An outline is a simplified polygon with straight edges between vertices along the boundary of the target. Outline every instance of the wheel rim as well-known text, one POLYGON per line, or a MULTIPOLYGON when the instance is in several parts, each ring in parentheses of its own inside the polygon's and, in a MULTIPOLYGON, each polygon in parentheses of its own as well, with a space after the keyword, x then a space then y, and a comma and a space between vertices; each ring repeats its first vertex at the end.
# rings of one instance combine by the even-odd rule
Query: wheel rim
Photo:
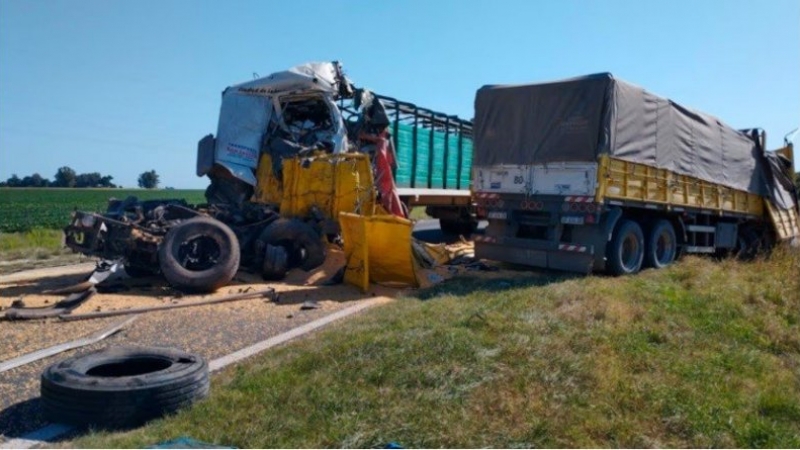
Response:
POLYGON ((637 261, 640 250, 640 245, 638 240, 633 233, 629 233, 623 240, 621 248, 621 260, 625 268, 631 270, 636 266, 637 261))
POLYGON ((181 266, 192 271, 202 271, 207 270, 213 267, 218 263, 221 253, 221 249, 219 243, 210 237, 206 236, 198 236, 186 240, 179 245, 177 253, 177 259, 181 266))

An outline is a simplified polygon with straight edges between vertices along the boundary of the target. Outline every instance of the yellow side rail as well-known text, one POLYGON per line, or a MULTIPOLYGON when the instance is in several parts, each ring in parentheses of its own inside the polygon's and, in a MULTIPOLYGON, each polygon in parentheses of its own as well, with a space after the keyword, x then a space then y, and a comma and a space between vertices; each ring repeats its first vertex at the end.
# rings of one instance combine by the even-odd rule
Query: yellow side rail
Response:
POLYGON ((677 207, 713 210, 720 214, 724 212, 746 214, 760 217, 764 215, 764 201, 761 196, 706 181, 690 176, 678 174, 666 169, 655 168, 639 163, 629 162, 604 155, 600 157, 598 173, 598 186, 596 197, 598 203, 608 199, 639 202, 663 205, 670 209, 677 207))

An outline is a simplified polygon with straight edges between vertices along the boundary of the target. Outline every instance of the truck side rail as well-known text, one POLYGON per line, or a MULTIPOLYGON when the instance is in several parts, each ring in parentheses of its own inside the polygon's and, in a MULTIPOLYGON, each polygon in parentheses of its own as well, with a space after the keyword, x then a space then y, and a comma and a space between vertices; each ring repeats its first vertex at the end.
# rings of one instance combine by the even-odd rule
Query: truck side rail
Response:
POLYGON ((658 204, 672 210, 683 208, 690 208, 715 212, 720 215, 725 214, 738 214, 755 217, 764 217, 764 199, 759 195, 721 185, 690 176, 678 174, 667 169, 655 168, 644 164, 626 161, 604 155, 599 158, 598 183, 595 200, 599 203, 610 200, 641 202, 647 204, 658 204))

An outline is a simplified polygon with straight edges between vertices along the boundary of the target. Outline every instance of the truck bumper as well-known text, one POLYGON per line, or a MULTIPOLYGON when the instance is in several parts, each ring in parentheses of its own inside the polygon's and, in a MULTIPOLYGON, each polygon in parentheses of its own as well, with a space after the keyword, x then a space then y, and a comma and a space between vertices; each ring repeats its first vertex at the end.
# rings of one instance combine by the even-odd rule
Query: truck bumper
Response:
POLYGON ((575 272, 587 274, 591 272, 595 258, 593 248, 585 246, 555 243, 551 242, 527 239, 490 237, 486 236, 476 236, 475 241, 475 257, 530 266, 575 272))

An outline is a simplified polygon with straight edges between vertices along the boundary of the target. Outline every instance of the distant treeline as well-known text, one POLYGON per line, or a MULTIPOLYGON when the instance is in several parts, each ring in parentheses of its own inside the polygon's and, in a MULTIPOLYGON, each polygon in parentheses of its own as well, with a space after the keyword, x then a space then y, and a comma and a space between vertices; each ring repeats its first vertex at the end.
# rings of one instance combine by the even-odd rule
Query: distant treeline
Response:
POLYGON ((5 181, 0 181, 0 187, 54 187, 77 188, 93 188, 97 187, 112 188, 119 187, 112 182, 113 176, 108 175, 104 176, 97 172, 77 174, 72 168, 65 166, 58 169, 54 177, 53 181, 43 177, 37 173, 21 178, 16 174, 12 174, 12 176, 5 181))

